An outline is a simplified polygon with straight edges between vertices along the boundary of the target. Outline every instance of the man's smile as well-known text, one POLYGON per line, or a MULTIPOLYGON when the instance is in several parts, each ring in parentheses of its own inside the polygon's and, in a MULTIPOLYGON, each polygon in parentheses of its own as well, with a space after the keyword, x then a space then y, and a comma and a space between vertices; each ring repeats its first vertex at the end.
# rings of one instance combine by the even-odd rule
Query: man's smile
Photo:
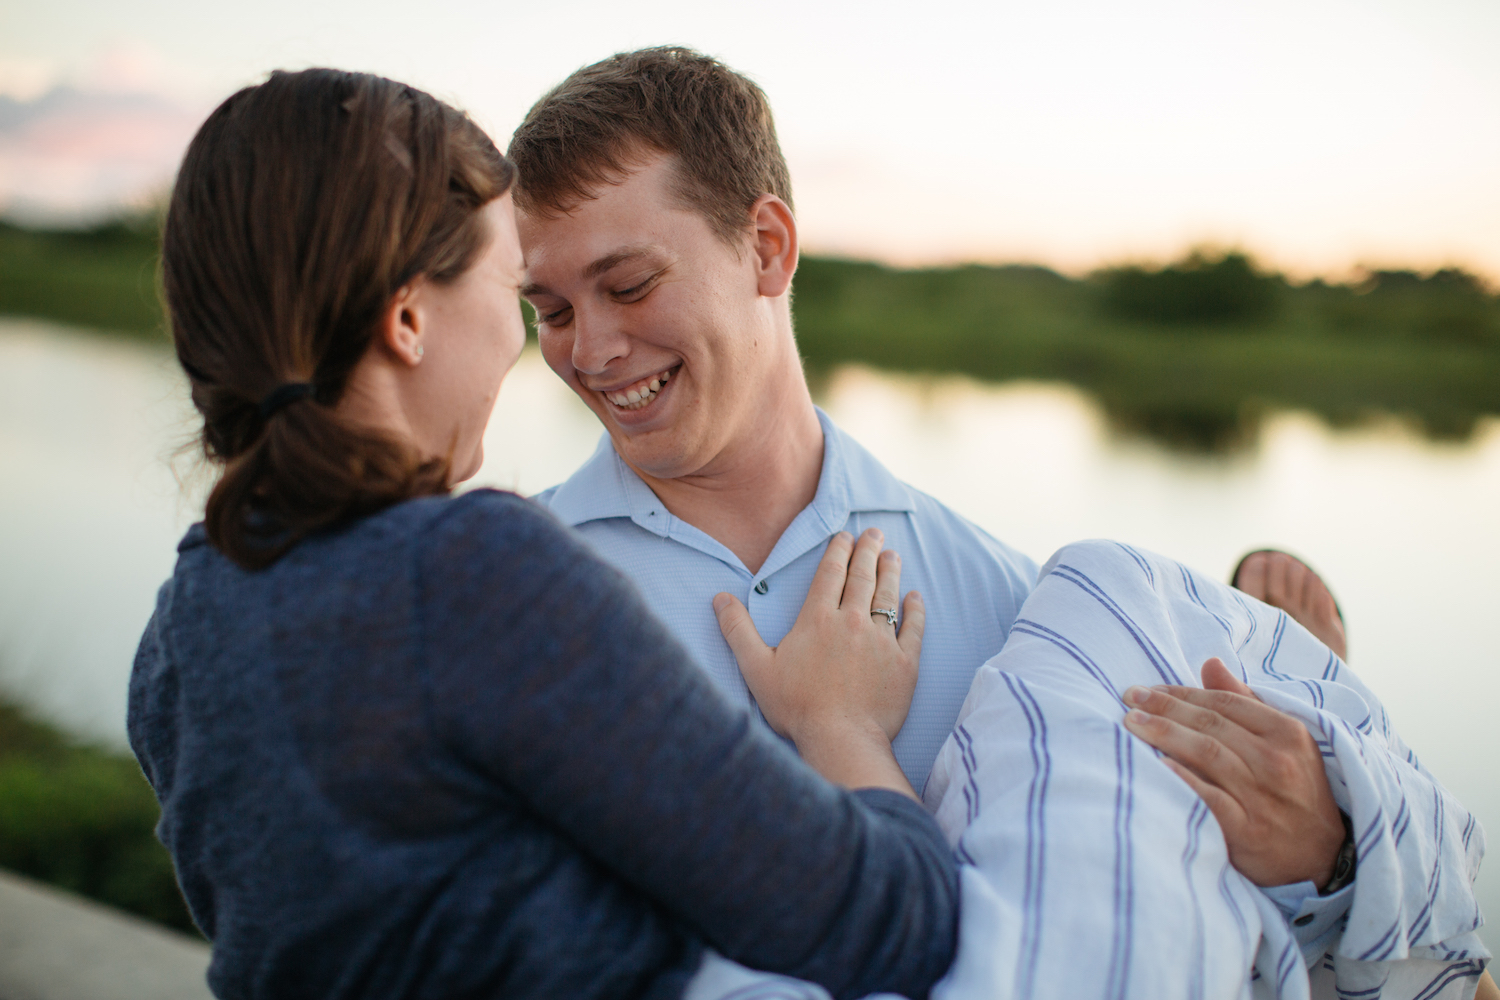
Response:
POLYGON ((617 409, 630 411, 643 409, 656 399, 664 389, 670 378, 681 369, 680 361, 677 365, 653 374, 617 389, 609 390, 595 390, 617 409))

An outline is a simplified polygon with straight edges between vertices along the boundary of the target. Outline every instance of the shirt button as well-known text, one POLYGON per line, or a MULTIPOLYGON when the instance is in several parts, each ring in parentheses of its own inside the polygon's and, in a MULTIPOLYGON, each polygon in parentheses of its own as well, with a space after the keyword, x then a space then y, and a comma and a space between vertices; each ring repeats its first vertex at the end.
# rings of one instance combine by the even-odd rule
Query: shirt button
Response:
POLYGON ((757 594, 764 595, 768 593, 769 589, 768 582, 764 579, 763 579, 755 585, 754 590, 757 594))
POLYGON ((1298 917, 1292 922, 1296 926, 1305 926, 1311 923, 1315 918, 1315 914, 1309 913, 1298 917))

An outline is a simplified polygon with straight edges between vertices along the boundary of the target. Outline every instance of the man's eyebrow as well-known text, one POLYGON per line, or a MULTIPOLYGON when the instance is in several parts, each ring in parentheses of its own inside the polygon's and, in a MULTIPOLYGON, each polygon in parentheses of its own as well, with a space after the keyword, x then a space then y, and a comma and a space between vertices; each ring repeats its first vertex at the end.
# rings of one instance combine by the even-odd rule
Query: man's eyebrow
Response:
POLYGON ((585 267, 582 272, 584 278, 595 278, 607 272, 617 266, 651 254, 657 250, 655 246, 643 244, 623 248, 612 253, 597 259, 585 267))
MULTIPOLYGON (((597 259, 585 266, 580 274, 586 279, 593 279, 609 271, 618 265, 657 253, 660 248, 649 243, 625 247, 597 259)), ((529 298, 535 294, 551 294, 543 285, 536 283, 525 283, 520 290, 521 296, 529 298)))

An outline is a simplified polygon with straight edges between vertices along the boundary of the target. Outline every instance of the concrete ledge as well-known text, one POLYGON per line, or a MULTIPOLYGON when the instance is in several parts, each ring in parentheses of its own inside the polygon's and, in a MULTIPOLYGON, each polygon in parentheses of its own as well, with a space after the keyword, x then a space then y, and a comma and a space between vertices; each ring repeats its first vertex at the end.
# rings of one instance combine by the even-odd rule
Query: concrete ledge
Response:
POLYGON ((212 1000, 205 979, 211 949, 202 942, 116 910, 0 870, 0 997, 4 1000, 212 1000))

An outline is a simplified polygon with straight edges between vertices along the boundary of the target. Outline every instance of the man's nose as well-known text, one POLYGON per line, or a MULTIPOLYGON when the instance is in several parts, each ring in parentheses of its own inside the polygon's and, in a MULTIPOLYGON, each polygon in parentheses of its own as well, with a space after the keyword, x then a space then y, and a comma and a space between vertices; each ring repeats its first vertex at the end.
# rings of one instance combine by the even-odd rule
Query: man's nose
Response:
POLYGON ((575 307, 572 361, 575 370, 590 374, 600 374, 606 371, 612 363, 625 357, 629 350, 629 337, 607 311, 591 310, 580 310, 575 307))

